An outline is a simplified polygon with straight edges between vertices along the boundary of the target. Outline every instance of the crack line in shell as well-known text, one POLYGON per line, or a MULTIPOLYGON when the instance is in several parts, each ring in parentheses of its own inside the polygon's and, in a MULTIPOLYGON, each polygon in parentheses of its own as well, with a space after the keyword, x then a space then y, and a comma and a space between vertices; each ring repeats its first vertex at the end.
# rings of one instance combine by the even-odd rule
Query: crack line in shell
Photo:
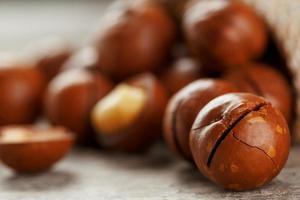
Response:
POLYGON ((229 125, 227 129, 222 133, 220 138, 218 139, 209 155, 207 162, 207 166, 210 167, 211 163, 216 152, 218 148, 221 144, 222 142, 233 129, 235 126, 249 114, 254 111, 258 111, 260 109, 264 106, 266 105, 266 103, 263 103, 259 104, 254 108, 253 109, 246 112, 237 118, 233 123, 229 125))
POLYGON ((276 169, 277 167, 277 166, 274 160, 262 149, 256 146, 251 145, 245 142, 237 137, 233 131, 233 137, 238 141, 247 146, 251 148, 255 148, 258 149, 258 150, 263 152, 272 162, 276 169))

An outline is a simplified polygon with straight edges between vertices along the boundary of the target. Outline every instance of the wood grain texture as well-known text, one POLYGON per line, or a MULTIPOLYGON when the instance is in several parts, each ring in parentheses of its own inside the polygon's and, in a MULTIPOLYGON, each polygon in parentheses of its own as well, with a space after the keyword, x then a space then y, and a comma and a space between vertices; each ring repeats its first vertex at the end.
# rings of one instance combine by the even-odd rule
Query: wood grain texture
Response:
POLYGON ((300 159, 298 155, 300 148, 293 148, 288 163, 279 176, 268 185, 258 190, 246 192, 233 192, 225 191, 217 187, 204 178, 195 168, 188 163, 176 158, 161 145, 157 145, 154 149, 145 155, 134 155, 114 154, 105 152, 98 150, 75 150, 67 159, 60 163, 51 171, 47 173, 34 176, 28 176, 14 175, 12 172, 1 165, 0 170, 0 200, 27 200, 31 199, 56 200, 66 200, 70 199, 75 200, 109 200, 121 199, 136 200, 161 199, 165 200, 224 199, 253 199, 257 200, 292 199, 300 199, 300 175, 299 171, 300 159))

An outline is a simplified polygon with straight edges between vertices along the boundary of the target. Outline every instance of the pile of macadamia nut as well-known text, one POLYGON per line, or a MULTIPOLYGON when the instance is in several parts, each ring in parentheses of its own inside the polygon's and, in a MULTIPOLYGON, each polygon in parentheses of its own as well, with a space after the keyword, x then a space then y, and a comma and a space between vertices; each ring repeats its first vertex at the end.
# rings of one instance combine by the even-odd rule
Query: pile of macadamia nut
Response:
POLYGON ((289 125, 292 125, 293 111, 292 90, 284 66, 271 65, 269 49, 270 40, 267 28, 263 20, 249 7, 236 1, 220 0, 131 0, 118 2, 108 9, 102 20, 98 29, 88 44, 76 51, 64 41, 52 39, 34 44, 20 56, 4 55, 0 57, 0 154, 2 162, 18 172, 33 173, 47 170, 70 149, 74 141, 81 145, 98 145, 104 149, 128 152, 140 152, 146 150, 163 135, 167 146, 178 155, 197 166, 201 173, 216 184, 227 189, 240 191, 258 188, 270 182, 282 169, 287 159, 290 146, 289 125), (40 117, 46 118, 52 126, 44 128, 31 125, 40 117))

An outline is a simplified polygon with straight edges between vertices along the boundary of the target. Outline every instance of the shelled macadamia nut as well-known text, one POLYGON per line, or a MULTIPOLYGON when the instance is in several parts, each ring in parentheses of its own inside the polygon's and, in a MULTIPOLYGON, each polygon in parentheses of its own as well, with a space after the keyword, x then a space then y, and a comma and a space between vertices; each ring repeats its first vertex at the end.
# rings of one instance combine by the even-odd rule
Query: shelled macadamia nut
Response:
POLYGON ((227 189, 240 191, 258 188, 270 182, 282 169, 288 157, 290 145, 290 136, 288 126, 282 114, 263 98, 249 93, 233 93, 223 95, 212 100, 200 111, 192 127, 190 138, 190 146, 194 160, 199 170, 209 179, 219 185, 227 189))
POLYGON ((276 70, 271 66, 266 65, 262 64, 250 64, 241 69, 228 71, 223 78, 229 81, 236 85, 240 92, 247 92, 262 96, 272 103, 273 106, 280 110, 285 117, 288 122, 291 120, 293 99, 292 94, 292 90, 289 85, 287 80, 280 72, 276 70))
POLYGON ((0 159, 4 164, 12 169, 17 172, 22 173, 37 173, 42 172, 47 170, 51 167, 63 157, 69 151, 72 146, 75 137, 63 128, 58 127, 50 128, 44 130, 29 126, 10 126, 8 127, 4 127, 0 129, 0 159))
POLYGON ((94 74, 87 70, 80 69, 76 70, 69 70, 62 73, 56 77, 49 83, 44 100, 44 106, 45 114, 52 124, 57 125, 61 125, 66 127, 73 131, 76 135, 77 142, 81 144, 86 144, 95 141, 89 118, 91 110, 98 100, 102 98, 112 89, 113 85, 110 81, 99 73, 94 74))
POLYGON ((151 74, 146 73, 146 74, 139 75, 125 82, 120 84, 112 91, 95 105, 92 111, 91 118, 93 127, 95 128, 101 144, 108 149, 133 152, 139 152, 148 148, 154 141, 160 137, 161 131, 161 123, 164 111, 167 101, 167 96, 163 87, 157 79, 151 74))
POLYGON ((194 1, 189 5, 188 5, 184 15, 183 25, 186 38, 192 52, 204 62, 208 71, 221 71, 225 68, 236 68, 259 56, 264 52, 267 42, 267 33, 265 25, 262 19, 249 7, 240 2, 223 0, 203 0, 199 1, 194 1))
POLYGON ((232 92, 236 92, 238 90, 228 82, 216 79, 200 79, 200 80, 193 82, 179 91, 177 94, 175 94, 169 102, 165 113, 164 120, 164 137, 167 144, 172 150, 183 157, 188 160, 192 160, 192 156, 189 145, 189 136, 192 125, 197 115, 202 108, 211 100, 221 95, 232 92))
POLYGON ((162 7, 155 3, 148 1, 123 1, 119 7, 114 9, 111 9, 103 19, 101 27, 95 36, 95 40, 94 42, 97 48, 100 62, 100 71, 118 80, 125 79, 129 76, 158 68, 165 60, 169 52, 176 34, 173 22, 162 7))
POLYGON ((41 72, 29 64, 13 55, 1 54, 0 57, 0 125, 19 124, 24 124, 31 123, 37 118, 40 113, 40 110, 42 95, 45 89, 46 81, 44 77, 41 72))

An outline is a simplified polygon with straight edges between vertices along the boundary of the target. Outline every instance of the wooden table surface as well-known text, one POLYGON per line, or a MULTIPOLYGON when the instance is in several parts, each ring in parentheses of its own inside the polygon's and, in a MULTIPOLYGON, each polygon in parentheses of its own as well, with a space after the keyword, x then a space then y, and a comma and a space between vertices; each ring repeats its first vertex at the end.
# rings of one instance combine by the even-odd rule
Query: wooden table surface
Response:
POLYGON ((117 199, 140 200, 147 199, 174 200, 225 199, 243 199, 268 200, 281 199, 285 200, 290 199, 300 199, 300 164, 299 147, 293 147, 287 164, 279 176, 268 185, 258 190, 246 192, 229 192, 217 187, 204 178, 193 166, 173 156, 162 144, 158 144, 152 150, 145 154, 141 155, 130 155, 104 152, 100 150, 84 149, 76 149, 64 160, 56 165, 52 170, 44 174, 32 176, 24 176, 15 174, 11 171, 1 165, 0 170, 0 200, 28 200, 37 199, 42 200, 113 200, 117 199))

